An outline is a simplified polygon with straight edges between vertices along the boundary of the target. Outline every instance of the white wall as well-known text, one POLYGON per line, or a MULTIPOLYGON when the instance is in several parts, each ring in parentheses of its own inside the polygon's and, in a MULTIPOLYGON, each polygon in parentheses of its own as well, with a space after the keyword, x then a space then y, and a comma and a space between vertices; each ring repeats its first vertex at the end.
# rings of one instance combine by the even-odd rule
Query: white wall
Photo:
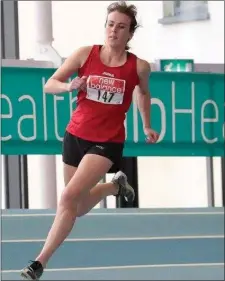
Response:
MULTIPOLYGON (((139 157, 138 166, 138 172, 140 188, 140 204, 143 208, 154 207, 160 208, 163 207, 175 207, 179 208, 190 207, 208 207, 208 192, 206 157, 180 157, 182 158, 174 157, 175 158, 167 157, 155 157, 151 158, 139 157)), ((222 206, 222 196, 221 189, 222 185, 221 178, 221 162, 219 158, 215 157, 213 160, 214 167, 213 171, 214 175, 215 201, 216 206, 222 206)))
POLYGON ((130 1, 132 2, 136 2, 140 16, 140 22, 144 28, 140 28, 133 41, 132 47, 138 55, 150 61, 155 61, 155 59, 171 57, 178 58, 193 58, 196 63, 224 63, 224 1, 208 1, 208 3, 211 20, 176 24, 172 25, 160 25, 157 20, 163 17, 162 8, 162 1, 130 1))
MULTIPOLYGON (((158 19, 162 18, 162 1, 128 1, 137 5, 138 11, 138 22, 143 26, 138 29, 131 43, 132 49, 136 54, 145 59, 152 62, 158 58, 171 57, 194 58, 197 63, 224 63, 224 1, 209 1, 209 10, 211 19, 208 21, 203 21, 177 24, 165 26, 158 23, 158 19)), ((106 8, 111 1, 52 1, 53 13, 53 18, 54 46, 63 57, 67 56, 75 49, 83 45, 104 42, 104 26, 106 15, 106 8)), ((20 51, 21 59, 25 58, 32 57, 34 36, 33 31, 33 1, 19 1, 20 23, 20 51)))
POLYGON ((4 158, 1 154, 1 188, 2 192, 1 201, 1 209, 5 209, 6 205, 5 188, 5 179, 4 174, 5 170, 4 159, 4 158))
MULTIPOLYGON (((164 26, 158 23, 158 19, 162 18, 162 1, 128 1, 137 5, 139 13, 138 20, 142 26, 137 32, 131 43, 132 51, 142 58, 152 62, 160 58, 193 58, 196 63, 224 63, 224 1, 209 1, 209 10, 211 19, 208 21, 174 24, 175 25, 164 26)), ((151 158, 139 157, 138 162, 139 167, 140 203, 140 207, 203 207, 207 206, 207 196, 206 165, 205 158, 151 158)), ((104 26, 106 15, 106 8, 111 1, 53 1, 53 26, 54 46, 62 57, 66 57, 73 52, 73 50, 83 45, 96 44, 104 42, 104 26)), ((20 53, 21 59, 26 59, 32 57, 34 53, 33 16, 33 2, 25 1, 19 1, 19 8, 20 38, 20 53)), ((216 204, 221 205, 221 185, 218 159, 215 159, 216 166, 215 170, 216 176, 216 204)), ((58 194, 59 196, 63 187, 61 156, 57 156, 57 166, 58 194)), ((111 196, 109 199, 110 207, 115 207, 115 201, 111 196)))

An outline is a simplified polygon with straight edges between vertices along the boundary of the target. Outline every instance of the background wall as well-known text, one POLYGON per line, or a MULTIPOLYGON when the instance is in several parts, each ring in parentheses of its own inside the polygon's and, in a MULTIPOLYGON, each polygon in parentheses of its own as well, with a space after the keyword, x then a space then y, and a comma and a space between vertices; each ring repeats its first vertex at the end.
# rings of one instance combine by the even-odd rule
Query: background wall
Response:
MULTIPOLYGON (((157 59, 166 57, 189 58, 193 58, 196 63, 224 63, 224 1, 208 1, 210 17, 210 21, 203 21, 187 22, 171 25, 164 25, 157 23, 163 16, 163 8, 162 1, 129 1, 137 6, 138 10, 138 21, 141 25, 131 42, 132 51, 144 59, 153 62, 157 59)), ((54 46, 62 57, 67 57, 75 49, 83 45, 87 45, 91 44, 104 42, 104 25, 106 17, 106 7, 113 1, 52 1, 53 13, 53 24, 54 46)), ((20 51, 21 59, 25 58, 32 57, 34 50, 32 42, 34 42, 33 5, 33 1, 26 2, 21 0, 19 4, 20 22, 20 51)))

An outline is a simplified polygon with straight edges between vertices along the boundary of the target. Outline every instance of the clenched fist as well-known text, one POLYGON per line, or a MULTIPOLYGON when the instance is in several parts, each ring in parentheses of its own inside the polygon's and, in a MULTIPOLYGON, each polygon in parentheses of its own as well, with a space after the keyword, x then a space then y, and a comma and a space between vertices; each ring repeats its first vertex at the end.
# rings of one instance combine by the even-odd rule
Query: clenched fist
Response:
POLYGON ((77 77, 72 80, 68 85, 68 91, 79 90, 86 91, 86 85, 87 77, 85 76, 81 77, 82 78, 78 77, 77 77))

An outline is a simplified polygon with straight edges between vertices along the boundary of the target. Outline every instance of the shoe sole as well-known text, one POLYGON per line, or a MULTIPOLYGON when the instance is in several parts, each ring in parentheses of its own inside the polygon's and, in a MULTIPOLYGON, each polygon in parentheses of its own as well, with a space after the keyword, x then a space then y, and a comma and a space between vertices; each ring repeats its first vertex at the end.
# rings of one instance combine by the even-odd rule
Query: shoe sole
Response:
POLYGON ((21 277, 22 277, 26 280, 38 280, 36 279, 32 279, 29 274, 25 273, 27 272, 23 272, 21 273, 21 277))
POLYGON ((125 200, 129 203, 133 203, 135 199, 135 194, 134 190, 131 185, 130 185, 127 181, 126 186, 128 186, 130 187, 126 189, 129 191, 129 195, 132 194, 131 198, 132 196, 132 198, 131 200, 129 196, 129 200, 126 196, 125 198, 127 198, 125 200))

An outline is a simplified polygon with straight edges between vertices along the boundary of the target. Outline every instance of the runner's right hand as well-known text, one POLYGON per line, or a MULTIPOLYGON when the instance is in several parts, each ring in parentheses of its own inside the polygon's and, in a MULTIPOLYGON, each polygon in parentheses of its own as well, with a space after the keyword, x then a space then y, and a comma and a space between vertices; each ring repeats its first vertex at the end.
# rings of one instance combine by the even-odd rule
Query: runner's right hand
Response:
POLYGON ((72 80, 68 85, 68 90, 69 92, 74 90, 78 90, 79 92, 79 90, 86 91, 86 85, 87 77, 85 76, 81 77, 82 78, 78 77, 77 77, 72 80))

